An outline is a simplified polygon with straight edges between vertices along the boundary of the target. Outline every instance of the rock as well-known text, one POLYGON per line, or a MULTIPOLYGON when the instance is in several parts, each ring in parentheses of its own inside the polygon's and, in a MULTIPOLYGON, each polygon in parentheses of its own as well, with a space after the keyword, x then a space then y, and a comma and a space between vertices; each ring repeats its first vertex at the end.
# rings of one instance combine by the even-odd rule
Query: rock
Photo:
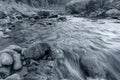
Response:
POLYGON ((18 70, 22 68, 22 65, 21 58, 20 54, 14 54, 13 57, 14 62, 13 67, 14 70, 18 70))
POLYGON ((0 19, 3 19, 7 17, 7 15, 2 11, 0 11, 0 19))
POLYGON ((6 80, 21 80, 20 76, 18 75, 20 74, 14 74, 6 78, 6 80))
POLYGON ((50 18, 58 18, 58 15, 57 14, 53 14, 48 17, 50 18))
POLYGON ((120 16, 120 10, 116 9, 111 9, 107 11, 106 12, 105 14, 107 14, 105 15, 109 17, 120 16))
POLYGON ((65 9, 66 9, 67 12, 72 14, 77 13, 79 13, 85 11, 86 9, 87 4, 89 4, 90 0, 73 0, 71 1, 67 4, 65 9))
POLYGON ((46 18, 50 16, 50 11, 40 11, 37 13, 40 18, 46 18))
POLYGON ((101 65, 100 61, 98 61, 97 57, 93 56, 92 57, 88 56, 83 56, 81 60, 81 67, 83 71, 86 76, 93 77, 94 78, 99 76, 100 77, 105 75, 104 69, 102 63, 101 65))
POLYGON ((13 63, 13 61, 12 56, 7 53, 2 53, 0 56, 0 60, 2 65, 6 66, 14 64, 13 63))
POLYGON ((15 51, 19 53, 21 53, 22 49, 20 46, 15 45, 11 45, 9 46, 5 49, 9 49, 15 51))
POLYGON ((22 54, 23 54, 26 59, 42 59, 46 56, 47 56, 51 54, 51 50, 49 45, 46 43, 36 42, 31 45, 31 46, 24 50, 22 54))
MULTIPOLYGON (((73 14, 86 12, 86 14, 88 14, 95 11, 99 9, 108 9, 110 4, 110 3, 114 2, 110 0, 73 0, 71 1, 67 4, 65 9, 66 9, 67 12, 73 14), (101 6, 102 4, 102 8, 101 6)), ((85 14, 84 13, 84 15, 85 15, 85 14)))
POLYGON ((10 68, 1 67, 0 70, 0 80, 1 78, 4 79, 10 75, 11 74, 10 69, 10 68))
POLYGON ((8 49, 3 49, 5 50, 0 51, 0 53, 6 53, 12 56, 14 64, 13 63, 13 68, 14 70, 18 70, 22 68, 21 55, 15 51, 8 49))
POLYGON ((0 32, 0 37, 3 37, 4 35, 4 34, 1 30, 0 32))
POLYGON ((57 19, 57 21, 66 21, 67 19, 67 18, 63 16, 59 16, 57 19))

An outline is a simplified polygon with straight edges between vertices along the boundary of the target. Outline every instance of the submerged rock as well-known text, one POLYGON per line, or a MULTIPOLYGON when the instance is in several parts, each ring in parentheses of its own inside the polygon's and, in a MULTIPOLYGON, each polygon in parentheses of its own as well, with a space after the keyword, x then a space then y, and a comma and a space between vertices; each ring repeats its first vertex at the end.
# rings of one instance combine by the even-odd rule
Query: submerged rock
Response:
POLYGON ((12 56, 6 53, 2 53, 0 56, 0 60, 3 66, 4 65, 8 65, 6 66, 11 65, 13 64, 13 61, 12 56))
POLYGON ((97 57, 91 56, 93 57, 87 56, 83 56, 81 60, 81 66, 83 71, 85 75, 89 77, 93 77, 94 78, 100 76, 98 77, 103 76, 101 77, 105 76, 105 74, 103 66, 100 62, 101 61, 98 61, 97 57))
POLYGON ((41 59, 45 57, 46 56, 50 55, 51 54, 51 50, 49 45, 46 43, 36 42, 31 45, 31 46, 24 50, 22 54, 23 54, 26 59, 28 58, 33 59, 41 59))

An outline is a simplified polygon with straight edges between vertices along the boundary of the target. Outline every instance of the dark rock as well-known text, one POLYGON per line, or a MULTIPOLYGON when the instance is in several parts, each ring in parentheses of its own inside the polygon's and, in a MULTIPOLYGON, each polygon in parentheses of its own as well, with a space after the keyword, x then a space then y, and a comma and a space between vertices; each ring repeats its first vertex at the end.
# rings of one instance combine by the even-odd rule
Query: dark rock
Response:
POLYGON ((30 59, 28 58, 33 59, 42 59, 46 56, 49 56, 51 54, 51 50, 49 45, 46 43, 36 42, 34 43, 29 47, 25 50, 24 50, 22 54, 25 56, 23 57, 30 59))
POLYGON ((8 16, 2 11, 0 11, 0 19, 6 18, 8 16))
POLYGON ((58 15, 57 14, 53 14, 48 17, 50 18, 58 18, 58 15))
POLYGON ((66 21, 67 19, 67 18, 63 16, 59 16, 61 17, 57 18, 57 21, 66 21))
POLYGON ((37 13, 40 18, 48 18, 50 15, 50 11, 40 11, 37 13))

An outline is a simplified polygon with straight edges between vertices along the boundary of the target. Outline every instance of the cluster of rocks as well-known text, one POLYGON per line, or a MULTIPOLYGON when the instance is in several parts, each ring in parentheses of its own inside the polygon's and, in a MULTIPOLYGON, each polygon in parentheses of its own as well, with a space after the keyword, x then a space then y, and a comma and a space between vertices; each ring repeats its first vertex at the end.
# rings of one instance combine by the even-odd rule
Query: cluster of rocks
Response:
POLYGON ((21 48, 20 46, 12 45, 9 46, 5 49, 0 51, 0 79, 9 80, 21 80, 20 78, 20 74, 19 76, 17 73, 14 73, 20 70, 24 67, 30 65, 34 62, 38 63, 39 65, 39 60, 53 60, 53 56, 52 55, 50 46, 46 43, 36 42, 34 43, 30 46, 27 48, 21 48))
POLYGON ((106 0, 108 1, 102 0, 73 0, 69 2, 66 6, 66 10, 68 13, 75 14, 80 14, 78 15, 84 17, 97 18, 101 18, 104 17, 102 18, 108 17, 115 18, 119 19, 120 15, 119 2, 119 0, 106 0))
POLYGON ((0 19, 9 19, 9 22, 16 21, 22 21, 24 19, 34 20, 38 19, 36 20, 41 19, 52 18, 56 18, 60 21, 64 21, 67 19, 63 19, 63 16, 58 15, 62 13, 60 12, 59 12, 51 10, 40 10, 32 12, 24 13, 20 11, 19 12, 16 8, 12 8, 9 12, 5 13, 7 12, 0 11, 0 19))

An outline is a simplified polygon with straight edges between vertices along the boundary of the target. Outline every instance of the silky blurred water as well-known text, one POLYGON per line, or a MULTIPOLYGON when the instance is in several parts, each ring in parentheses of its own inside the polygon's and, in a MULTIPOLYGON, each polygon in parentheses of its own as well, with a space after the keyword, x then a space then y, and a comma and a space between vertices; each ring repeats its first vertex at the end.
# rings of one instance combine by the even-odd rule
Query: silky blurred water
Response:
POLYGON ((45 41, 50 43, 51 44, 55 44, 57 48, 58 48, 64 51, 64 55, 65 59, 64 63, 71 74, 74 78, 74 80, 105 80, 103 79, 110 80, 119 80, 120 78, 120 36, 120 22, 119 20, 107 19, 94 20, 82 18, 80 18, 68 16, 67 19, 69 19, 65 22, 59 22, 54 25, 57 27, 54 27, 50 30, 52 30, 51 34, 45 38, 44 39, 45 41), (83 69, 87 69, 89 71, 87 71, 83 69))

